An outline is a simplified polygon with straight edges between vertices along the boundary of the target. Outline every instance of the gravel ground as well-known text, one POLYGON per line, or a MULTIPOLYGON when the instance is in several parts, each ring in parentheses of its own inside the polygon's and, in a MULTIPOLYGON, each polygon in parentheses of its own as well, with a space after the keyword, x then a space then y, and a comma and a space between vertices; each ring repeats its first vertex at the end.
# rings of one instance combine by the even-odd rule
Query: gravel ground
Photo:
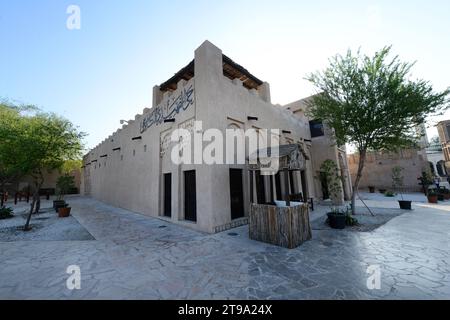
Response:
MULTIPOLYGON (((365 208, 358 208, 357 210, 358 214, 354 216, 358 221, 358 225, 350 227, 346 227, 343 231, 370 232, 380 227, 388 222, 394 218, 403 214, 407 214, 409 211, 399 209, 387 208, 371 208, 371 210, 374 215, 372 216, 369 211, 365 208)), ((311 228, 314 230, 331 230, 332 228, 328 225, 327 220, 327 216, 325 215, 311 222, 311 228)))
POLYGON ((27 215, 25 210, 18 210, 14 213, 14 217, 9 219, 0 220, 0 242, 27 241, 70 241, 95 240, 93 236, 72 216, 65 218, 59 218, 53 209, 49 208, 43 208, 41 213, 32 216, 31 223, 32 230, 25 232, 22 229, 26 221, 27 215))

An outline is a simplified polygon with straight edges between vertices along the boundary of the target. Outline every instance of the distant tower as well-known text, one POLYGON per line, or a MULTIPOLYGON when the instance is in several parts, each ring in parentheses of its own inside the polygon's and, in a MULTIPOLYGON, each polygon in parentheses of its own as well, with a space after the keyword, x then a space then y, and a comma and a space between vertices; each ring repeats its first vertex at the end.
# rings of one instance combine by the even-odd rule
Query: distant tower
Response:
POLYGON ((421 149, 429 147, 428 146, 428 138, 425 124, 421 124, 421 125, 416 126, 415 130, 418 137, 418 142, 421 149))

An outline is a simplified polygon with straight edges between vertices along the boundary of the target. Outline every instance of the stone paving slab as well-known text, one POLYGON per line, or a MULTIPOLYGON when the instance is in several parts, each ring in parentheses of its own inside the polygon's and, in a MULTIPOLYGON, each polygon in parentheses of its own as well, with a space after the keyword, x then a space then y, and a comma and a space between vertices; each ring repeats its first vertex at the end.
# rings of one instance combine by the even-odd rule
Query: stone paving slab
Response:
MULTIPOLYGON (((75 197, 70 200, 74 217, 97 240, 93 241, 30 241, 0 242, 0 299, 7 299, 446 299, 450 298, 450 206, 415 203, 414 210, 393 219, 375 231, 365 233, 328 230, 314 230, 313 239, 297 249, 289 250, 250 240, 247 225, 234 229, 236 236, 230 236, 228 232, 209 235, 107 205, 89 198, 75 197), (70 291, 66 288, 67 266, 76 264, 81 267, 81 290, 70 291), (381 269, 381 290, 367 290, 368 265, 379 265, 381 269)), ((386 207, 383 201, 375 199, 373 204, 386 207)), ((52 205, 44 202, 43 207, 52 205)))

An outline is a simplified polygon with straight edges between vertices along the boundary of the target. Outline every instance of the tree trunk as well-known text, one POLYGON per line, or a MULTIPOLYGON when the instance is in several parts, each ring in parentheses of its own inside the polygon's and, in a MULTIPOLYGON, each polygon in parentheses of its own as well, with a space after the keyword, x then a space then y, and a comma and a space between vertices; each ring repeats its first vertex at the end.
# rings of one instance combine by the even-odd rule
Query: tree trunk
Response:
POLYGON ((1 195, 0 204, 0 208, 2 208, 4 204, 4 198, 5 186, 6 182, 3 180, 0 184, 0 191, 1 195))
POLYGON ((352 198, 351 205, 352 215, 356 215, 356 209, 355 205, 356 201, 356 195, 358 191, 359 184, 362 177, 362 173, 364 168, 366 157, 366 150, 361 150, 360 153, 358 168, 357 174, 355 180, 355 182, 353 186, 352 194, 352 198))
POLYGON ((43 175, 41 171, 39 171, 39 175, 35 183, 36 189, 35 197, 37 195, 36 201, 35 214, 39 213, 41 203, 40 199, 40 195, 39 193, 44 181, 43 175))
POLYGON ((29 231, 30 229, 29 225, 30 223, 31 217, 33 213, 38 213, 38 212, 40 208, 40 200, 39 191, 42 186, 43 182, 43 180, 41 172, 39 172, 39 177, 35 178, 35 190, 34 190, 32 202, 25 226, 24 227, 24 231, 29 231))
POLYGON ((29 231, 30 229, 29 225, 30 223, 31 217, 33 213, 36 202, 36 191, 33 196, 32 204, 30 205, 30 209, 25 226, 24 227, 24 231, 29 231))

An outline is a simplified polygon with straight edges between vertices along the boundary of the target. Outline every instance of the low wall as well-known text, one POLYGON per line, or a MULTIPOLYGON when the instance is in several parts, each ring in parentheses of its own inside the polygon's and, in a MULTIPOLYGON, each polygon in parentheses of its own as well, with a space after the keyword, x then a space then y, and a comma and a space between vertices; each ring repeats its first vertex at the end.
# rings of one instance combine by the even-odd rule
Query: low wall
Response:
MULTIPOLYGON (((398 165, 404 169, 402 173, 404 180, 403 192, 417 192, 422 190, 417 179, 421 176, 422 171, 430 168, 426 156, 422 150, 414 149, 407 149, 396 152, 386 152, 368 153, 359 188, 361 190, 368 189, 369 186, 373 186, 377 189, 383 189, 392 190, 392 169, 398 165)), ((350 173, 354 183, 356 177, 359 159, 359 154, 353 154, 348 156, 348 161, 350 173)))

